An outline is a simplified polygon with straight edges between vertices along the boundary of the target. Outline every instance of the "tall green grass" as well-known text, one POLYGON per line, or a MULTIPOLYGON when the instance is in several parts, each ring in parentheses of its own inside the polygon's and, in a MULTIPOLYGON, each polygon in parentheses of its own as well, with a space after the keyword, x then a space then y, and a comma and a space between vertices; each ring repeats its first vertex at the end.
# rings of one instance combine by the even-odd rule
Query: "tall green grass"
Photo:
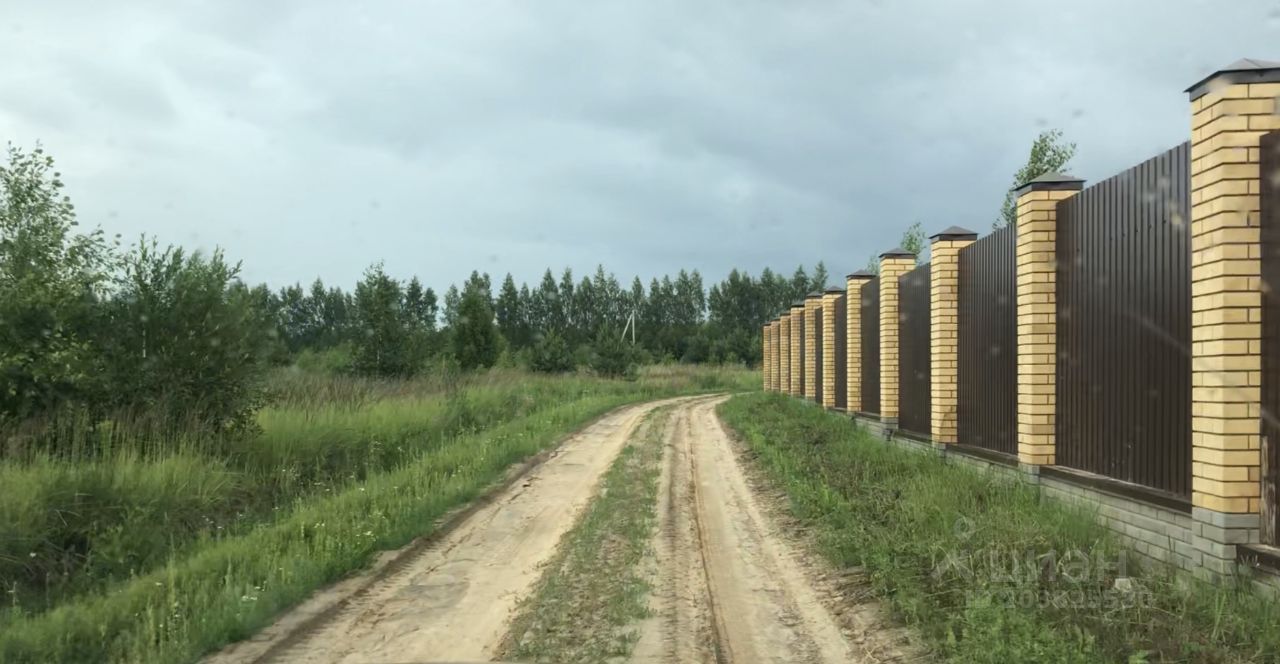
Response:
POLYGON ((1280 662, 1280 603, 1256 594, 1246 583, 1213 586, 1162 571, 1141 568, 1088 512, 1041 499, 1034 487, 893 446, 862 431, 845 418, 779 395, 759 393, 733 398, 720 407, 724 421, 742 435, 762 469, 788 494, 793 512, 817 535, 821 553, 839 569, 860 569, 866 584, 933 646, 936 659, 959 662, 1280 662))
POLYGON ((468 501, 512 463, 542 449, 572 427, 627 400, 623 397, 600 395, 554 406, 539 414, 516 420, 484 433, 457 437, 399 468, 351 486, 330 496, 301 501, 284 517, 239 536, 206 542, 189 556, 171 559, 158 569, 113 586, 107 592, 67 602, 44 613, 11 621, 0 636, 0 660, 8 662, 87 661, 187 661, 225 642, 250 635, 282 609, 304 598, 309 592, 366 563, 376 551, 403 545, 416 535, 430 531, 432 524, 450 508, 468 501))
POLYGON ((162 441, 148 429, 131 438, 114 426, 113 445, 77 455, 42 455, 27 448, 0 463, 0 581, 8 609, 0 612, 0 626, 127 578, 148 573, 172 559, 206 548, 210 543, 241 535, 315 498, 335 495, 358 483, 412 463, 457 439, 571 403, 603 399, 619 402, 704 390, 737 389, 750 384, 750 372, 736 369, 650 369, 636 381, 609 381, 583 376, 547 376, 508 371, 396 381, 327 376, 285 371, 272 378, 274 402, 259 412, 257 435, 221 439, 196 429, 162 441))

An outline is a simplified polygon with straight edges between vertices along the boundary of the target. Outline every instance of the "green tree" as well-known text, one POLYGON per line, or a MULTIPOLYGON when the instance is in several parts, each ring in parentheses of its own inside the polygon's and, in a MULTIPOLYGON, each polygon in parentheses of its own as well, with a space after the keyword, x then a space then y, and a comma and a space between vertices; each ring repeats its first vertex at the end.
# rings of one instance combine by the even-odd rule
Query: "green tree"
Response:
POLYGON ((386 274, 381 263, 376 263, 365 271, 363 279, 357 284, 354 301, 357 327, 353 363, 354 371, 368 375, 395 376, 411 375, 416 369, 411 331, 403 304, 403 291, 400 282, 386 274))
POLYGON ((563 334, 571 345, 575 345, 583 340, 579 326, 579 320, 574 293, 575 289, 571 268, 566 268, 562 274, 559 286, 558 297, 563 334))
POLYGON ((0 417, 27 417, 89 395, 97 381, 93 367, 95 356, 90 340, 97 303, 104 294, 114 257, 100 230, 79 234, 72 204, 62 193, 63 184, 51 158, 38 147, 29 154, 9 145, 6 164, 0 165, 0 417))
POLYGON ((513 277, 508 273, 504 280, 495 303, 495 313, 499 329, 502 334, 513 348, 520 349, 528 346, 526 317, 520 291, 516 287, 513 277))
POLYGON ((552 272, 549 267, 544 273, 538 289, 531 294, 529 317, 531 330, 534 336, 544 335, 552 331, 563 333, 564 327, 563 312, 558 289, 552 272))
POLYGON ((433 289, 429 288, 424 289, 416 276, 411 279, 405 290, 404 298, 405 310, 412 324, 428 332, 434 332, 436 328, 436 320, 438 313, 437 297, 433 289))
POLYGON ((813 275, 810 284, 810 291, 822 291, 826 289, 829 278, 828 271, 823 261, 819 261, 815 266, 813 275))
POLYGON ((791 279, 790 288, 787 299, 789 304, 793 301, 805 297, 807 293, 811 291, 811 281, 802 265, 797 267, 791 279))
POLYGON ((589 277, 584 276, 575 288, 573 296, 573 307, 576 317, 577 338, 581 340, 593 338, 599 324, 600 304, 600 299, 593 282, 589 277))
POLYGON ((594 343, 591 347, 591 368, 599 375, 613 378, 630 376, 634 374, 634 350, 630 344, 622 340, 619 331, 611 327, 604 327, 598 333, 594 343))
POLYGON ((452 285, 447 289, 443 298, 444 305, 443 310, 444 323, 446 328, 453 329, 456 325, 461 297, 461 293, 456 285, 452 285))
POLYGON ((902 236, 900 244, 900 248, 915 254, 917 265, 923 261, 924 253, 926 248, 925 235, 920 222, 915 222, 905 230, 902 236))
POLYGON ((670 346, 667 332, 670 326, 672 309, 673 287, 668 277, 664 277, 660 282, 656 277, 651 279, 648 295, 639 314, 640 339, 649 350, 660 356, 669 354, 674 357, 674 351, 670 346))
POLYGON ((536 371, 548 373, 561 373, 572 371, 574 367, 574 359, 572 351, 561 335, 553 330, 544 335, 533 345, 530 360, 530 368, 536 371))
POLYGON ((494 322, 494 313, 482 289, 474 286, 466 288, 462 293, 459 304, 457 320, 452 335, 454 356, 462 369, 471 369, 492 367, 501 351, 500 337, 494 322))
POLYGON ((254 293, 238 280, 240 265, 227 263, 219 250, 206 257, 171 246, 161 251, 155 241, 144 239, 125 257, 115 296, 107 305, 109 323, 102 327, 103 375, 111 389, 105 401, 118 408, 142 408, 172 425, 197 423, 214 430, 243 429, 252 425, 254 411, 261 405, 263 376, 271 348, 270 321, 254 303, 254 293))
POLYGON ((1042 132, 1033 142, 1026 164, 1015 172, 1011 189, 1006 193, 998 219, 992 226, 996 228, 1013 225, 1016 221, 1016 200, 1012 189, 1030 180, 1050 172, 1066 170, 1071 159, 1076 155, 1077 143, 1064 141, 1062 130, 1052 129, 1042 132))

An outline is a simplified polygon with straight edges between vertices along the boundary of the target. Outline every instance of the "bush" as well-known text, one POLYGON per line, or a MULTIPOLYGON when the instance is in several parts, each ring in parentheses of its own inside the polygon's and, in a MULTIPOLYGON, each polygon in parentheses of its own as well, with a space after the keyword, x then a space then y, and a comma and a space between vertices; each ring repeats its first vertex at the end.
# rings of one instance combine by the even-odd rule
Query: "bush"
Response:
POLYGON ((142 241, 125 260, 123 273, 118 280, 119 295, 105 305, 107 322, 102 328, 103 374, 111 388, 105 402, 112 408, 147 409, 167 422, 202 423, 214 431, 243 428, 251 424, 254 412, 262 402, 262 383, 268 360, 271 324, 255 304, 250 293, 238 280, 239 265, 229 265, 217 251, 207 258, 197 253, 188 255, 179 247, 158 251, 155 242, 142 241))
POLYGON ((345 343, 324 350, 305 349, 300 352, 295 360, 295 366, 304 371, 308 372, 332 375, 345 374, 351 372, 353 368, 353 352, 351 344, 345 343))
POLYGON ((565 373, 573 370, 575 366, 574 356, 565 340, 557 332, 549 332, 538 339, 531 351, 530 368, 535 371, 547 373, 565 373))
POLYGON ((600 376, 613 377, 635 376, 634 348, 627 342, 622 340, 616 331, 606 327, 600 331, 592 348, 590 367, 600 376))

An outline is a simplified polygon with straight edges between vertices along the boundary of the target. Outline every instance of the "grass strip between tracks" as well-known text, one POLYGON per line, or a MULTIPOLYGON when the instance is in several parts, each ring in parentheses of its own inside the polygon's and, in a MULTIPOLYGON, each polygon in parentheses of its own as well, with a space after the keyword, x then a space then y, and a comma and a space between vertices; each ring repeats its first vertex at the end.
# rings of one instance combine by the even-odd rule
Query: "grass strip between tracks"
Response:
POLYGON ((555 663, 599 662, 629 655, 636 635, 626 627, 647 616, 646 595, 649 586, 641 575, 640 566, 656 523, 656 507, 665 431, 670 424, 671 407, 663 407, 651 413, 629 441, 602 480, 600 490, 578 524, 563 538, 561 547, 533 593, 523 603, 511 627, 506 659, 555 663))

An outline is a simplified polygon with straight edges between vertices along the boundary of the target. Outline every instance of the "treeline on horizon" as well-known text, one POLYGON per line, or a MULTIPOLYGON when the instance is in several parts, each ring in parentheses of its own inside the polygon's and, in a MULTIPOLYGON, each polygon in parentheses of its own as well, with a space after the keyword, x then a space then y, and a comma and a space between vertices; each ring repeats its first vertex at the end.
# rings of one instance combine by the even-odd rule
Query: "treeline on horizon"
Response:
POLYGON ((726 278, 707 289, 697 269, 652 279, 647 286, 636 276, 627 288, 601 265, 592 275, 576 280, 568 267, 556 278, 549 267, 538 284, 517 283, 509 273, 496 289, 489 274, 476 271, 460 286, 452 284, 441 297, 415 277, 403 282, 388 275, 380 264, 371 265, 352 292, 326 286, 319 278, 306 288, 298 284, 270 292, 259 286, 257 298, 276 323, 279 342, 275 359, 370 375, 411 375, 434 365, 435 361, 455 361, 465 369, 505 364, 546 371, 565 371, 593 364, 593 353, 627 345, 631 364, 659 362, 752 364, 760 359, 760 328, 768 319, 808 292, 825 288, 829 275, 821 262, 810 275, 801 265, 788 278, 766 267, 757 278, 734 268, 726 278), (634 315, 634 335, 629 326, 634 315))
POLYGON ((602 267, 578 281, 568 269, 556 281, 549 269, 537 286, 517 285, 509 274, 495 289, 488 275, 477 272, 439 297, 416 279, 398 281, 374 263, 350 292, 316 282, 309 288, 245 284, 238 265, 219 252, 193 253, 146 238, 129 247, 99 230, 82 231, 53 160, 39 148, 28 152, 11 146, 0 164, 0 443, 22 446, 34 436, 52 440, 93 439, 104 431, 142 421, 154 431, 232 433, 253 429, 255 413, 271 398, 268 371, 281 365, 325 373, 400 378, 503 366, 562 373, 584 368, 604 377, 628 376, 641 364, 664 361, 746 363, 759 361, 761 324, 795 298, 826 285, 826 270, 820 263, 811 275, 799 267, 789 279, 766 269, 758 278, 735 270, 707 290, 697 270, 652 280, 646 289, 637 278, 626 289, 602 267), (622 330, 634 312, 635 344, 622 330))

